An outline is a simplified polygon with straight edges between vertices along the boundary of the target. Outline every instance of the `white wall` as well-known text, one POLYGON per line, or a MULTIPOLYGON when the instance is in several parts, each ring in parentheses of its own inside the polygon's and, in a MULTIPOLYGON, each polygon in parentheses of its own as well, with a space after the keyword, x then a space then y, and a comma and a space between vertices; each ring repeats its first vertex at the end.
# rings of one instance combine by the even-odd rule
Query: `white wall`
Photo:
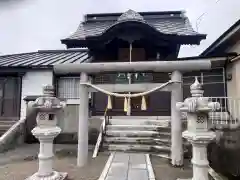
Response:
MULTIPOLYGON (((227 84, 228 96, 231 97, 240 97, 240 83, 239 79, 240 75, 240 57, 239 59, 229 64, 228 65, 226 70, 227 70, 226 74, 231 74, 232 76, 232 80, 228 81, 227 80, 227 84)), ((239 54, 240 54, 240 38, 239 41, 233 46, 228 48, 227 53, 235 52, 239 54)))
MULTIPOLYGON (((53 72, 50 70, 33 70, 35 71, 30 71, 25 74, 22 79, 22 84, 21 105, 21 118, 27 117, 26 116, 26 103, 23 99, 27 96, 36 96, 43 95, 43 86, 49 84, 53 85, 53 72)), ((79 100, 77 99, 73 100, 71 100, 67 101, 67 106, 63 113, 59 114, 58 119, 58 124, 61 128, 63 133, 64 132, 70 133, 75 132, 77 132, 78 128, 78 118, 79 100)))
POLYGON ((64 111, 64 115, 63 113, 62 116, 59 116, 59 124, 58 124, 61 128, 63 133, 74 133, 78 132, 78 128, 79 112, 79 104, 67 104, 67 105, 64 111))
POLYGON ((43 93, 43 86, 49 84, 53 85, 53 74, 51 70, 33 70, 35 71, 30 71, 25 74, 22 79, 22 84, 21 103, 21 118, 27 117, 26 116, 26 104, 24 100, 23 99, 27 96, 29 96, 34 95, 32 96, 38 95, 42 95, 43 93))
POLYGON ((235 52, 239 54, 240 54, 240 39, 236 44, 228 49, 227 52, 235 52))

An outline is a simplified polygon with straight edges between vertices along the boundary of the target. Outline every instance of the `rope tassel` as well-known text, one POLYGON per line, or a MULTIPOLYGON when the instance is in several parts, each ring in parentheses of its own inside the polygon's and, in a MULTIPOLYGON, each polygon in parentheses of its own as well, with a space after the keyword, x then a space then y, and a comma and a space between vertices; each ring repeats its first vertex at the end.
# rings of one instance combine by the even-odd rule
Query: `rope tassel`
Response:
POLYGON ((141 110, 147 110, 146 100, 144 96, 142 96, 141 110))
POLYGON ((112 109, 112 105, 111 96, 109 94, 108 96, 107 109, 112 109))
POLYGON ((128 107, 128 111, 132 112, 131 111, 131 98, 129 96, 128 100, 128 104, 127 102, 128 106, 126 107, 128 107))
POLYGON ((128 110, 128 101, 126 97, 124 99, 124 112, 127 112, 128 110))

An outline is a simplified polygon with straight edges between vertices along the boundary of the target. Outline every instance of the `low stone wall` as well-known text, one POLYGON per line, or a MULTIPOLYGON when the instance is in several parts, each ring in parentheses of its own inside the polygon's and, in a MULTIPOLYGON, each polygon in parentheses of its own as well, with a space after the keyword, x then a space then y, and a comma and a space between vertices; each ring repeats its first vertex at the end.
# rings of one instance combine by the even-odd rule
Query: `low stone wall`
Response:
MULTIPOLYGON (((62 130, 62 132, 54 139, 54 143, 63 144, 77 144, 78 140, 78 111, 78 105, 67 105, 66 109, 63 112, 59 114, 58 118, 59 122, 58 127, 59 125, 62 130)), ((29 114, 29 110, 32 110, 28 108, 27 113, 28 114, 28 118, 26 122, 26 129, 25 142, 28 143, 38 143, 38 140, 32 135, 31 131, 36 125, 36 117, 37 113, 36 112, 29 114)), ((101 125, 102 121, 100 118, 91 117, 90 119, 89 117, 89 144, 95 145, 96 143, 99 132, 99 129, 101 125)))
POLYGON ((216 130, 217 136, 217 141, 211 143, 208 147, 208 157, 210 164, 211 167, 217 172, 222 174, 226 176, 230 179, 240 179, 240 127, 239 129, 231 130, 224 129, 222 130, 216 130))
MULTIPOLYGON (((90 118, 89 121, 89 144, 94 145, 95 145, 99 134, 99 131, 102 121, 100 118, 90 118)), ((54 139, 54 143, 59 144, 77 144, 78 142, 78 133, 76 132, 62 132, 54 139)), ((32 135, 30 131, 29 130, 26 136, 25 142, 28 143, 35 143, 39 141, 32 135)))
POLYGON ((14 148, 19 145, 23 144, 24 140, 24 126, 25 126, 23 122, 22 124, 20 124, 11 134, 10 133, 8 137, 5 138, 7 139, 2 142, 0 142, 0 153, 7 151, 14 148))
MULTIPOLYGON (((102 121, 100 118, 89 118, 89 144, 94 145, 95 145, 99 134, 99 131, 102 121)), ((56 138, 54 142, 58 144, 77 144, 78 140, 78 133, 76 132, 64 132, 60 134, 56 137, 56 138)))

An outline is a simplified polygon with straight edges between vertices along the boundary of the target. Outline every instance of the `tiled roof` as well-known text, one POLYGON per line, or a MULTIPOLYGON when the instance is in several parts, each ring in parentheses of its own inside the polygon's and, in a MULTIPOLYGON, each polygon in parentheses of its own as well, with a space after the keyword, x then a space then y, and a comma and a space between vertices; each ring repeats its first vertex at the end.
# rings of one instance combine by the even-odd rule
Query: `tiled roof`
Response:
POLYGON ((202 56, 206 56, 220 54, 226 53, 225 50, 234 45, 238 39, 239 41, 240 27, 240 19, 236 22, 220 36, 209 46, 200 54, 202 56))
POLYGON ((108 14, 90 14, 85 17, 85 21, 80 24, 76 32, 65 40, 82 40, 87 37, 98 36, 102 34, 107 30, 112 27, 122 22, 131 21, 136 21, 141 22, 150 26, 154 28, 161 33, 173 35, 186 36, 192 36, 201 35, 194 31, 187 17, 181 11, 159 12, 138 13, 134 11, 130 10, 125 13, 121 14, 120 13, 108 14))
POLYGON ((0 67, 50 67, 57 64, 61 64, 72 63, 77 64, 91 60, 91 58, 88 53, 88 50, 83 49, 85 50, 44 50, 35 52, 16 54, 6 55, 0 56, 0 67))

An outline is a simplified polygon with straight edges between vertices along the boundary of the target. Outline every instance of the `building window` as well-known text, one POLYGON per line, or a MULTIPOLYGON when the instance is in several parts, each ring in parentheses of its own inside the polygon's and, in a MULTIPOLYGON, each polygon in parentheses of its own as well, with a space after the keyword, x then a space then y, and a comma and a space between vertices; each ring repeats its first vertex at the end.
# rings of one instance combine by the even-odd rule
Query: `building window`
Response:
POLYGON ((133 76, 134 74, 133 79, 133 83, 151 83, 153 81, 153 77, 152 73, 134 73, 133 76))
MULTIPOLYGON (((79 99, 80 97, 79 84, 80 86, 80 77, 60 77, 58 80, 58 86, 57 84, 58 90, 58 96, 59 98, 68 99, 79 99)), ((89 98, 91 98, 91 93, 89 93, 89 98)))
POLYGON ((60 77, 58 81, 58 96, 59 98, 68 99, 79 99, 79 91, 80 77, 60 77))
POLYGON ((144 73, 140 72, 136 72, 134 73, 118 73, 116 74, 115 83, 120 84, 129 84, 129 81, 131 77, 131 84, 138 83, 147 83, 152 82, 153 78, 152 73, 144 73))
POLYGON ((129 75, 131 74, 125 73, 124 73, 120 72, 122 73, 117 73, 115 79, 115 83, 120 84, 129 84, 129 77, 130 79, 129 75))

